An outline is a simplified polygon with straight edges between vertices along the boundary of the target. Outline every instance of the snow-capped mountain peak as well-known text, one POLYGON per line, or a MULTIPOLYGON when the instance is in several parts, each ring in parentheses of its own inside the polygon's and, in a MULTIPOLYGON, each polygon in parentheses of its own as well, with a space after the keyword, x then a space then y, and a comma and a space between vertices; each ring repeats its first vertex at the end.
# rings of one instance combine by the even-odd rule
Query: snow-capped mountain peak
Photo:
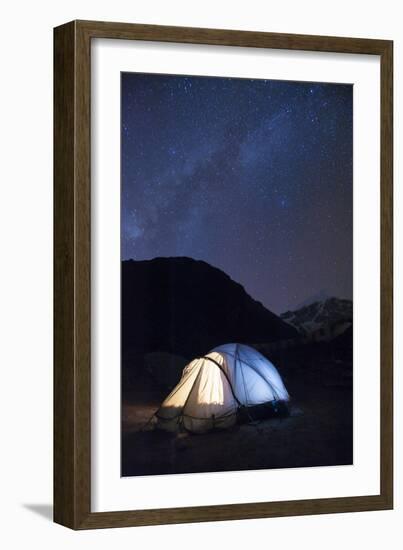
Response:
POLYGON ((320 329, 326 327, 332 327, 336 325, 343 324, 347 326, 352 323, 353 315, 353 305, 351 300, 343 299, 333 297, 316 301, 293 311, 287 311, 280 315, 282 319, 296 328, 302 334, 311 334, 320 329))

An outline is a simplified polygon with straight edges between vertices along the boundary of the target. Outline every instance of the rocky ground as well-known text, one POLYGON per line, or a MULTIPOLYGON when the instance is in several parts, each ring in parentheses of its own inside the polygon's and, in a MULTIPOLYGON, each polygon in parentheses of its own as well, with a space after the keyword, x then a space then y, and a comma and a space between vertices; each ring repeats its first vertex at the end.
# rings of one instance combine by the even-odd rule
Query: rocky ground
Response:
POLYGON ((244 424, 225 431, 216 431, 201 435, 185 433, 174 434, 143 429, 168 392, 150 383, 146 376, 139 376, 134 384, 123 392, 122 409, 122 472, 123 476, 278 468, 288 468, 351 464, 353 460, 352 437, 352 366, 350 361, 338 358, 325 347, 318 346, 297 350, 282 351, 278 356, 270 358, 278 367, 292 399, 290 416, 282 419, 268 419, 252 425, 244 424))

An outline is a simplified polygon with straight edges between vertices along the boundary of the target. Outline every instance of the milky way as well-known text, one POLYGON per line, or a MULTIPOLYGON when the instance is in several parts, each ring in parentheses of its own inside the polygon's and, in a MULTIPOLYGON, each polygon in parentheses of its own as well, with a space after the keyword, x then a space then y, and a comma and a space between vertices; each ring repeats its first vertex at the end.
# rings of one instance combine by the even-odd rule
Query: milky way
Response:
POLYGON ((159 256, 187 256, 206 261, 222 270, 244 286, 248 293, 271 310, 279 313, 293 307, 323 289, 330 295, 352 298, 352 99, 353 91, 350 85, 204 77, 194 77, 122 73, 122 258, 147 259, 159 256))

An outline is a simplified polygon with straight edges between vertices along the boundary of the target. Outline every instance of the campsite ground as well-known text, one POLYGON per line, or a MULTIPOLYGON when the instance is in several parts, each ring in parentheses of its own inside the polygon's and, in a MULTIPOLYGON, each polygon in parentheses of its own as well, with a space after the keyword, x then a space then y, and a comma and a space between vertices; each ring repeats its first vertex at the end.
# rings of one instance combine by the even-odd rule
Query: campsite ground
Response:
POLYGON ((216 431, 201 435, 195 435, 186 433, 174 434, 154 430, 149 431, 142 429, 168 393, 157 388, 144 376, 139 376, 134 386, 124 392, 122 404, 122 476, 255 469, 303 467, 352 464, 352 366, 350 361, 337 359, 321 346, 283 351, 278 357, 270 357, 278 367, 292 399, 290 416, 282 419, 269 419, 253 425, 243 424, 226 431, 216 431))

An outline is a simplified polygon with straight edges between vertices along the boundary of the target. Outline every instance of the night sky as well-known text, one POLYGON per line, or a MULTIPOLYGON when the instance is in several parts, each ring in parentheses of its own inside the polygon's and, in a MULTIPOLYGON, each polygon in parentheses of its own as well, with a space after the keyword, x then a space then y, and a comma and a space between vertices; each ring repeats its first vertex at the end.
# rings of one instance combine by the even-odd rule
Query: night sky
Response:
POLYGON ((348 85, 225 78, 122 73, 122 258, 145 259, 161 256, 187 256, 206 261, 222 270, 244 286, 248 293, 277 314, 292 308, 322 291, 331 296, 352 298, 352 86, 348 85))

